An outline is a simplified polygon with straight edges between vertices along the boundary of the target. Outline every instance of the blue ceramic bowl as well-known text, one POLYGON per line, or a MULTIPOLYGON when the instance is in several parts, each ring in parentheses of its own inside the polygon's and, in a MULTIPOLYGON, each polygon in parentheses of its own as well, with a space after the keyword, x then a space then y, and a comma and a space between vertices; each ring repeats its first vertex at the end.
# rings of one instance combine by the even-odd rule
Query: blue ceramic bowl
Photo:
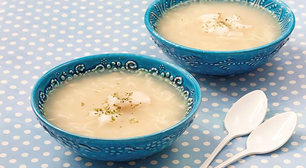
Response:
POLYGON ((146 157, 162 150, 171 145, 186 129, 193 121, 197 110, 201 101, 201 93, 199 85, 192 75, 182 68, 174 64, 155 58, 147 56, 128 54, 103 54, 80 58, 62 64, 50 70, 41 77, 36 84, 33 89, 31 97, 31 102, 32 108, 38 120, 44 129, 55 139, 62 145, 80 155, 90 158, 107 161, 124 161, 137 159, 146 157), (105 73, 120 70, 127 70, 132 71, 139 70, 143 70, 151 74, 165 78, 184 95, 187 101, 187 109, 185 118, 178 123, 162 131, 143 136, 130 138, 114 139, 108 139, 89 137, 76 134, 63 130, 50 123, 44 116, 44 103, 48 98, 48 93, 66 81, 85 74, 91 72, 105 73))
POLYGON ((162 51, 173 61, 182 67, 191 72, 209 75, 213 75, 222 76, 243 73, 250 71, 263 64, 277 53, 288 40, 290 35, 294 28, 295 24, 295 18, 293 12, 285 3, 280 0, 231 0, 233 1, 225 0, 214 0, 216 1, 237 2, 261 7, 267 10, 278 20, 282 33, 279 38, 265 45, 253 48, 233 51, 210 51, 191 48, 180 45, 167 40, 156 32, 156 23, 165 13, 170 8, 184 2, 188 2, 192 0, 155 0, 148 8, 145 14, 144 20, 147 28, 150 33, 153 40, 162 51))

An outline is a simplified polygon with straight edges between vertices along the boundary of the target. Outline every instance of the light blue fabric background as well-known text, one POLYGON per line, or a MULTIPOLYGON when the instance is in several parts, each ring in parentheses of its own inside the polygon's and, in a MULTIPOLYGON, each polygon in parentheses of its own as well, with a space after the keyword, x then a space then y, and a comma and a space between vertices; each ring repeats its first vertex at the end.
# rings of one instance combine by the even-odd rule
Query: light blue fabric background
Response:
MULTIPOLYGON (((202 89, 202 103, 194 124, 170 147, 163 151, 144 159, 121 163, 103 162, 80 157, 62 147, 45 132, 38 123, 30 107, 29 97, 33 86, 40 76, 46 71, 59 64, 72 59, 89 55, 112 52, 127 52, 148 55, 168 60, 151 40, 143 22, 143 16, 147 7, 153 0, 97 0, 93 1, 87 0, 37 0, 0 0, 0 168, 58 168, 62 167, 81 168, 85 167, 98 168, 108 167, 113 168, 152 168, 194 168, 199 167, 225 135, 223 121, 227 111, 236 100, 250 91, 257 89, 265 91, 269 100, 269 111, 266 118, 285 111, 295 111, 298 116, 298 125, 295 133, 289 141, 280 149, 269 154, 246 157, 233 164, 229 168, 306 168, 306 78, 306 2, 302 0, 288 0, 284 1, 293 9, 296 16, 296 27, 290 39, 275 57, 264 65, 249 73, 227 78, 218 78, 195 75, 202 89)), ((240 137, 230 142, 211 164, 214 166, 244 149, 246 137, 240 137)))

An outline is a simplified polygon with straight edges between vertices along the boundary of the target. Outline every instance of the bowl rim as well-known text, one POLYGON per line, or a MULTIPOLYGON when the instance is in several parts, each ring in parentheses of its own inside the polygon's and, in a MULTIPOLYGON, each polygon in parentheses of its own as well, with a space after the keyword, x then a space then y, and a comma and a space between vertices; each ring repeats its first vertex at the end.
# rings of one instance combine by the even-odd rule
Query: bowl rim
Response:
POLYGON ((201 100, 201 93, 199 84, 195 78, 186 70, 175 64, 168 61, 162 59, 144 55, 140 54, 124 53, 109 53, 105 54, 100 54, 88 56, 83 57, 67 61, 56 66, 50 69, 40 77, 38 81, 35 84, 32 90, 30 97, 30 101, 32 109, 37 117, 43 122, 54 129, 60 132, 85 139, 91 140, 118 141, 122 141, 139 140, 149 138, 161 134, 165 133, 172 130, 186 122, 187 120, 195 114, 200 106, 201 100), (60 128, 48 121, 45 117, 41 115, 35 104, 36 104, 37 100, 38 99, 34 100, 35 94, 38 90, 39 87, 45 78, 51 75, 55 72, 60 68, 71 64, 84 61, 89 60, 98 57, 102 58, 125 57, 130 57, 130 59, 144 59, 150 61, 158 62, 171 67, 179 71, 182 75, 186 79, 190 81, 194 87, 194 94, 197 99, 193 101, 193 107, 191 111, 182 119, 177 123, 160 131, 144 135, 137 136, 124 138, 106 138, 87 136, 71 132, 60 128))
MULTIPOLYGON (((272 1, 280 4, 285 8, 286 8, 291 11, 289 12, 291 15, 290 19, 292 19, 292 23, 290 27, 282 34, 279 37, 272 41, 263 45, 251 48, 242 49, 238 50, 226 51, 203 50, 201 49, 193 48, 181 45, 168 40, 163 37, 155 30, 153 28, 150 22, 150 13, 154 7, 156 5, 163 2, 165 0, 155 0, 150 4, 145 13, 144 18, 144 22, 146 27, 151 34, 159 39, 164 42, 172 46, 174 46, 181 49, 195 52, 200 53, 221 54, 217 56, 225 57, 229 57, 226 54, 235 54, 239 53, 250 52, 263 49, 276 44, 280 42, 286 38, 291 34, 294 29, 295 25, 295 16, 292 10, 286 3, 281 0, 270 0, 272 1), (225 54, 226 55, 222 55, 223 54, 225 54)), ((232 1, 225 1, 230 3, 237 2, 235 3, 240 3, 243 1, 239 1, 236 0, 232 1)), ((192 0, 188 0, 183 2, 183 3, 188 2, 193 2, 192 0)), ((212 2, 206 0, 202 2, 212 2)), ((268 9, 264 8, 262 8, 266 10, 268 9)), ((213 0, 211 1, 215 1, 217 0, 213 0)), ((217 1, 220 2, 222 1, 217 1)))

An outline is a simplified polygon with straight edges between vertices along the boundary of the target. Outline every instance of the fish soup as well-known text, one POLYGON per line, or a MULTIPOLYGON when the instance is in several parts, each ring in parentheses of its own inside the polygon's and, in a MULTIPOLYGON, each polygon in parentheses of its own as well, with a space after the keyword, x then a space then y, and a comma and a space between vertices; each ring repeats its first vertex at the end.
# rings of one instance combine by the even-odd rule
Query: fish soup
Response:
POLYGON ((44 113, 46 118, 53 124, 62 129, 70 132, 87 136, 103 138, 124 138, 145 135, 165 129, 177 123, 185 117, 187 106, 187 102, 182 94, 173 86, 163 78, 154 76, 141 71, 134 72, 122 71, 117 72, 105 73, 89 73, 66 82, 62 85, 50 93, 47 100, 44 105, 44 113))
POLYGON ((281 35, 281 30, 279 24, 275 18, 269 13, 265 9, 236 2, 217 2, 212 1, 208 2, 189 2, 178 5, 167 11, 158 22, 156 26, 157 32, 166 39, 175 43, 188 47, 205 50, 220 51, 228 51, 245 49, 257 47, 273 41, 281 35))

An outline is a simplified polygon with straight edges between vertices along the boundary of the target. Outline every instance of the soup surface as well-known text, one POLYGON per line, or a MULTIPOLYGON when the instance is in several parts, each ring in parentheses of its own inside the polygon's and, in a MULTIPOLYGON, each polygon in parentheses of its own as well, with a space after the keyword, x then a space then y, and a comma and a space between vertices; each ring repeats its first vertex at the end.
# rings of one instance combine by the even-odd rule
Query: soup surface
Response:
POLYGON ((278 22, 272 15, 265 10, 260 8, 232 2, 200 2, 176 6, 169 10, 158 22, 156 26, 157 28, 157 32, 166 39, 175 43, 185 46, 198 49, 218 51, 227 51, 244 49, 256 47, 266 44, 274 40, 281 35, 281 31, 278 22))
POLYGON ((186 101, 178 90, 162 78, 153 76, 141 71, 134 73, 123 71, 118 72, 106 73, 89 73, 67 82, 56 89, 49 95, 47 100, 44 105, 44 109, 45 117, 53 124, 62 129, 78 134, 95 137, 110 138, 124 138, 144 135, 156 132, 167 128, 179 122, 185 116, 187 106, 186 101))

